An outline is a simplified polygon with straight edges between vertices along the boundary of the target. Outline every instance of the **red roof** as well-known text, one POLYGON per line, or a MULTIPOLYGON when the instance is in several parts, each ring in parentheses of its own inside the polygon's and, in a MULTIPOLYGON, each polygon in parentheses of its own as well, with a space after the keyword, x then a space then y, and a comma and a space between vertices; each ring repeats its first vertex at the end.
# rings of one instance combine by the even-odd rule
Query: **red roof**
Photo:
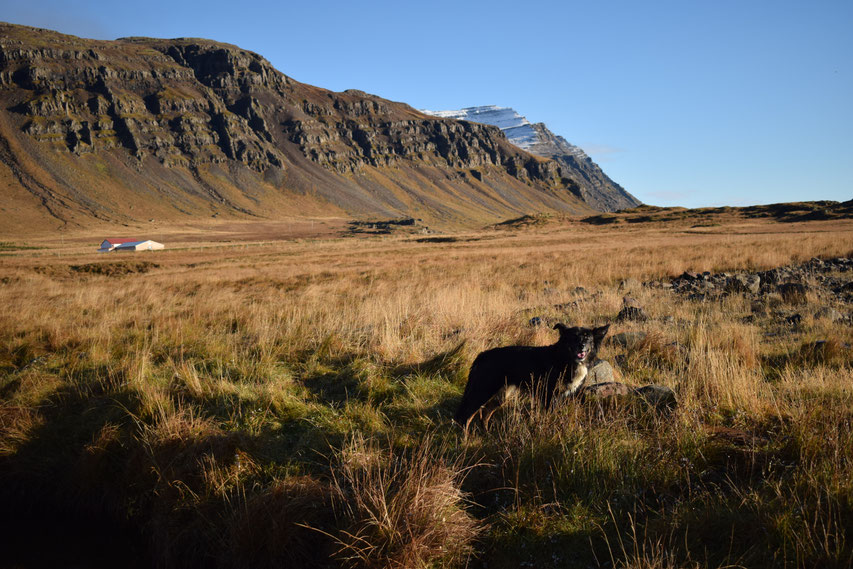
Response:
POLYGON ((124 244, 122 243, 138 242, 142 240, 135 238, 122 238, 118 239, 114 238, 108 238, 104 240, 113 245, 124 244))

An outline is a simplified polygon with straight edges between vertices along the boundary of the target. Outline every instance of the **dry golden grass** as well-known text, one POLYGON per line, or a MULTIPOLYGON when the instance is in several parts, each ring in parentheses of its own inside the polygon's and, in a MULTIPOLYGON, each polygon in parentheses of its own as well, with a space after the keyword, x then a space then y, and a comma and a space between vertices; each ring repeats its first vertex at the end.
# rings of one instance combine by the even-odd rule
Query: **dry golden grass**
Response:
POLYGON ((464 508, 464 495, 460 488, 462 469, 457 465, 444 463, 441 457, 436 455, 436 446, 428 437, 411 453, 397 456, 368 443, 359 432, 341 449, 338 464, 333 467, 334 485, 339 506, 353 528, 345 531, 335 540, 339 546, 337 557, 352 566, 415 568, 464 563, 473 550, 472 543, 480 531, 479 525, 464 508))
POLYGON ((8 251, 0 262, 0 470, 26 494, 49 486, 76 489, 56 496, 69 509, 95 496, 109 515, 127 516, 141 529, 158 563, 187 566, 321 566, 343 561, 362 566, 464 566, 466 559, 501 566, 611 563, 626 567, 761 566, 836 566, 853 563, 853 482, 851 326, 812 316, 812 306, 833 302, 810 292, 803 305, 778 300, 755 313, 748 298, 737 294, 705 304, 640 284, 690 271, 761 270, 809 259, 853 255, 853 223, 833 221, 792 224, 738 220, 712 227, 632 226, 617 230, 562 222, 526 229, 455 234, 450 242, 419 242, 413 237, 279 241, 260 239, 224 244, 184 230, 181 248, 133 256, 97 256, 75 244, 33 241, 46 249, 8 251), (590 325, 613 321, 627 293, 644 306, 650 321, 614 323, 610 334, 643 330, 647 337, 634 346, 607 345, 602 352, 629 384, 659 383, 675 389, 680 408, 669 417, 631 406, 603 411, 570 401, 546 413, 523 398, 496 413, 488 430, 476 427, 466 438, 449 422, 476 353, 499 345, 552 343, 554 332, 529 320, 590 325), (800 329, 780 328, 774 310, 803 310, 800 329), (78 268, 91 263, 121 264, 107 272, 78 268))

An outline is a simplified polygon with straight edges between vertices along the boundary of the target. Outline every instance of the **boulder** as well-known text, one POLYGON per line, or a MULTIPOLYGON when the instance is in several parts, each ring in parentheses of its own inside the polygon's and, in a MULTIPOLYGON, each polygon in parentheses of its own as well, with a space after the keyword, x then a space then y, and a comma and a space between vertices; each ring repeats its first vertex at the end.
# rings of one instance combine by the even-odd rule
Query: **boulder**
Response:
POLYGON ((617 321, 623 321, 627 320, 636 321, 644 321, 648 320, 648 316, 635 298, 626 295, 623 299, 623 307, 617 316, 617 321))
POLYGON ((609 382, 595 383, 584 387, 580 393, 581 397, 585 400, 590 399, 604 399, 619 396, 627 396, 633 394, 634 389, 620 382, 609 382))
POLYGON ((616 320, 620 322, 625 321, 641 321, 639 322, 647 321, 649 317, 642 308, 633 306, 626 306, 621 309, 616 318, 616 320))
POLYGON ((636 331, 630 332, 623 332, 609 337, 609 341, 610 343, 624 348, 631 349, 645 340, 647 336, 646 332, 636 331))
POLYGON ((737 274, 726 279, 725 290, 731 293, 748 293, 755 294, 759 293, 761 285, 761 279, 758 275, 752 274, 737 274))
POLYGON ((825 319, 830 321, 834 323, 839 322, 846 320, 846 316, 840 311, 833 307, 824 307, 815 312, 814 317, 817 319, 825 319))
POLYGON ((677 399, 673 390, 665 386, 652 384, 637 388, 618 382, 610 381, 590 384, 582 388, 579 394, 583 401, 594 401, 601 402, 605 400, 617 398, 632 401, 640 401, 660 412, 670 412, 677 407, 677 399))
POLYGON ((674 391, 670 388, 665 386, 652 384, 635 389, 634 393, 655 409, 662 411, 672 411, 677 405, 677 400, 674 391))
POLYGON ((599 384, 609 382, 613 382, 615 379, 615 372, 610 363, 604 360, 597 360, 591 368, 589 368, 587 376, 585 380, 587 384, 599 384))
POLYGON ((798 313, 794 313, 794 314, 783 316, 785 323, 792 326, 798 326, 802 320, 802 316, 798 313))

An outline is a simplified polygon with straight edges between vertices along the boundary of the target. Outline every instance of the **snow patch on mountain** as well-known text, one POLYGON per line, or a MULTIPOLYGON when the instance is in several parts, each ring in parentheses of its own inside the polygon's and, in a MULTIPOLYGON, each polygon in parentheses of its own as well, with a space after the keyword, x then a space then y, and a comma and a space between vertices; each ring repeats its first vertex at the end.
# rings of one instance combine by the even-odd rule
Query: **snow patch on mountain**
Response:
POLYGON ((485 106, 470 107, 457 110, 434 111, 428 110, 421 110, 421 112, 432 116, 462 120, 496 126, 502 130, 509 141, 525 150, 539 142, 537 134, 530 122, 511 108, 489 105, 485 106))

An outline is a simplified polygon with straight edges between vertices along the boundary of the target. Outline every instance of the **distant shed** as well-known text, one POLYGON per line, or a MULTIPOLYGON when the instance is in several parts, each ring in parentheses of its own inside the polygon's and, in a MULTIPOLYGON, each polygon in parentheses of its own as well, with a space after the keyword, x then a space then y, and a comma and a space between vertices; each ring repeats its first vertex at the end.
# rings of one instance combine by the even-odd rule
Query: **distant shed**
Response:
POLYGON ((160 243, 150 240, 145 240, 143 241, 137 241, 122 243, 114 248, 115 251, 143 251, 160 250, 164 249, 164 245, 160 243))
POLYGON ((103 241, 100 246, 97 252, 106 252, 113 251, 116 247, 120 245, 129 243, 140 242, 139 238, 108 238, 103 241))

